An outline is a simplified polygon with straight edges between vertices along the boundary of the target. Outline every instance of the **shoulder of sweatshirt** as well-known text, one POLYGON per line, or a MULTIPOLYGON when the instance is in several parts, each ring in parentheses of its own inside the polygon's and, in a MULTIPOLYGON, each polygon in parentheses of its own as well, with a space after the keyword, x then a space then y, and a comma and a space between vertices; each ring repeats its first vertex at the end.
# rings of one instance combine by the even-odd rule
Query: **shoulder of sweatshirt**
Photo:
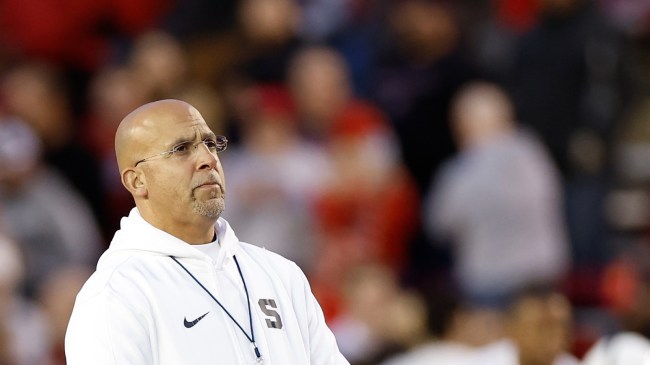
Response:
POLYGON ((128 287, 133 284, 134 280, 138 277, 146 276, 145 272, 151 267, 146 263, 161 257, 164 255, 147 252, 140 254, 136 251, 125 251, 112 254, 108 263, 100 266, 93 273, 85 283, 77 296, 76 303, 82 303, 98 295, 111 293, 124 292, 128 293, 128 287), (117 292, 114 288, 118 288, 117 292))
POLYGON ((309 285, 306 275, 297 264, 281 255, 262 247, 240 241, 239 246, 240 252, 250 258, 254 263, 270 277, 276 277, 287 286, 294 288, 292 289, 309 290, 309 285))

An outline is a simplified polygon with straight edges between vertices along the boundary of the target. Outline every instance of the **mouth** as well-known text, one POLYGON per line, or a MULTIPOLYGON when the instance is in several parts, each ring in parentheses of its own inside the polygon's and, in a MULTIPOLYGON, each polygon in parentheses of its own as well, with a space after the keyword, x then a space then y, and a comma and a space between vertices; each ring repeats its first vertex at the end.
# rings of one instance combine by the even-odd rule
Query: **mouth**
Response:
POLYGON ((193 190, 202 188, 209 189, 217 188, 222 192, 223 192, 223 188, 221 184, 216 180, 209 180, 207 181, 199 184, 194 187, 193 190))
POLYGON ((199 187, 204 187, 221 186, 216 182, 207 182, 205 183, 204 183, 198 186, 199 187))

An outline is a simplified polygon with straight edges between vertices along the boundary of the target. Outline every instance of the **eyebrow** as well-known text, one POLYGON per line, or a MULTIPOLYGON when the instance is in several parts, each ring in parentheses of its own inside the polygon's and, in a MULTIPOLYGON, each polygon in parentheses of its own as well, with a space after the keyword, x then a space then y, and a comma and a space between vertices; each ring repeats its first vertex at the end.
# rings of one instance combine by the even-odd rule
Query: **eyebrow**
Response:
POLYGON ((210 138, 214 140, 216 140, 216 134, 214 132, 210 131, 209 132, 203 133, 202 134, 202 140, 206 140, 206 139, 210 138))
MULTIPOLYGON (((177 138, 174 142, 169 145, 169 148, 172 148, 181 144, 190 143, 194 141, 194 137, 182 136, 177 138)), ((202 132, 201 135, 201 140, 203 141, 209 138, 216 140, 216 135, 213 131, 209 131, 207 132, 202 132)))
POLYGON ((182 136, 180 137, 179 137, 170 144, 168 146, 169 148, 173 148, 179 145, 192 142, 194 138, 190 138, 186 136, 182 136))

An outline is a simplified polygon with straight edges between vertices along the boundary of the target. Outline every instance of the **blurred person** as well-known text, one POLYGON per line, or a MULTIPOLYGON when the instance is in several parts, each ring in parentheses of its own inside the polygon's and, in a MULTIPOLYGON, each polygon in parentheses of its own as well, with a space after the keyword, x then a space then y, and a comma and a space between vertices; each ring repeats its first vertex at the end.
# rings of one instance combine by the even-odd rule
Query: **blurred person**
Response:
POLYGON ((24 279, 21 283, 23 287, 23 294, 33 297, 41 282, 59 267, 73 263, 88 264, 96 260, 102 247, 101 234, 89 207, 77 192, 54 170, 45 165, 41 159, 41 143, 29 126, 17 118, 1 118, 0 123, 0 167, 0 197, 6 229, 18 243, 25 256, 25 268, 24 279))
POLYGON ((300 15, 297 2, 290 0, 241 0, 238 12, 238 28, 240 40, 239 47, 241 51, 236 68, 248 79, 255 83, 284 83, 289 62, 295 53, 299 50, 301 43, 297 36, 297 29, 300 15))
MULTIPOLYGON (((297 2, 290 0, 242 0, 232 2, 233 12, 232 27, 225 31, 201 37, 188 42, 188 50, 192 75, 198 79, 214 82, 222 92, 226 93, 240 82, 248 84, 280 84, 285 82, 288 62, 296 51, 301 47, 302 42, 297 36, 297 26, 300 16, 297 2)), ((237 119, 236 115, 232 118, 237 119)))
POLYGON ((459 302, 452 304, 441 312, 443 316, 435 327, 441 327, 433 332, 442 336, 433 339, 403 355, 394 357, 383 365, 418 365, 433 364, 456 365, 578 365, 578 360, 567 351, 571 342, 571 330, 572 316, 570 303, 564 295, 544 285, 531 285, 513 296, 504 317, 504 337, 483 346, 474 346, 467 342, 468 332, 475 330, 464 323, 472 313, 459 302))
POLYGON ((149 97, 147 85, 142 79, 142 74, 127 66, 109 66, 96 73, 90 84, 88 92, 88 111, 87 122, 88 126, 85 131, 88 136, 90 147, 94 148, 95 153, 99 155, 114 154, 113 136, 121 119, 137 106, 147 101, 149 97))
POLYGON ((427 336, 421 343, 417 343, 411 346, 404 352, 391 357, 380 364, 384 365, 422 365, 433 364, 456 365, 469 365, 476 348, 467 338, 472 336, 466 332, 476 330, 465 325, 467 311, 462 306, 457 298, 447 292, 446 294, 438 293, 433 293, 427 301, 426 311, 427 336))
POLYGON ((119 227, 119 220, 128 213, 132 206, 132 197, 124 190, 119 177, 117 164, 115 160, 114 143, 113 137, 117 129, 119 121, 131 111, 148 100, 148 89, 140 79, 142 75, 135 72, 129 67, 109 67, 96 73, 90 84, 88 92, 88 108, 84 123, 82 134, 86 147, 92 151, 100 166, 103 192, 102 193, 105 209, 103 216, 102 223, 105 232, 112 232, 119 227))
POLYGON ((418 296, 399 287, 396 275, 387 267, 374 264, 361 264, 345 269, 346 273, 343 278, 343 309, 341 314, 332 321, 331 327, 340 345, 341 351, 352 365, 375 364, 392 355, 423 341, 426 331, 424 327, 425 317, 425 310, 423 302, 418 296))
POLYGON ((419 198, 412 179, 401 163, 396 139, 383 113, 373 104, 355 97, 351 89, 347 65, 341 55, 331 48, 316 46, 303 49, 292 61, 290 72, 290 89, 295 101, 301 130, 306 138, 322 145, 326 150, 331 164, 332 172, 314 206, 317 223, 317 261, 311 276, 317 297, 325 301, 325 311, 331 316, 336 315, 342 269, 369 262, 385 265, 400 274, 406 267, 411 240, 418 223, 419 198))
MULTIPOLYGON (((611 196, 616 197, 618 192, 626 192, 635 191, 641 194, 645 194, 650 178, 650 168, 644 163, 647 158, 650 144, 650 134, 647 127, 650 114, 650 95, 640 95, 630 106, 615 136, 615 166, 618 186, 618 190, 611 193, 608 201, 612 200, 611 196)), ((623 213, 637 210, 628 205, 624 205, 619 210, 608 215, 614 228, 619 231, 629 231, 638 230, 643 231, 650 223, 649 213, 645 212, 646 217, 640 217, 641 222, 637 223, 638 227, 631 227, 625 222, 618 222, 617 217, 623 213)), ((645 84, 650 85, 650 77, 645 81, 640 81, 640 85, 645 84)), ((642 80, 643 70, 639 69, 638 80, 642 80)), ((650 72, 646 71, 649 77, 650 72)), ((634 200, 638 202, 639 198, 634 200)))
POLYGON ((349 67, 351 85, 356 95, 366 98, 372 97, 376 67, 377 51, 382 41, 380 34, 384 31, 382 22, 389 1, 357 0, 310 0, 298 2, 300 7, 300 19, 297 32, 300 39, 307 44, 326 44, 338 50, 345 59, 349 67))
MULTIPOLYGON (((130 80, 122 80, 123 88, 127 86, 131 93, 135 93, 133 100, 124 99, 126 90, 115 89, 116 92, 123 91, 117 96, 122 96, 122 101, 113 96, 115 102, 121 102, 118 115, 113 120, 115 125, 125 114, 125 107, 141 104, 145 101, 168 98, 179 98, 190 99, 203 107, 206 120, 211 128, 218 129, 222 128, 223 110, 219 94, 212 84, 214 80, 196 73, 193 69, 193 59, 187 48, 187 44, 172 35, 161 30, 152 30, 137 38, 129 54, 129 62, 123 67, 124 71, 118 74, 130 80)), ((107 91, 102 92, 110 98, 107 91)))
POLYGON ((176 100, 163 100, 143 105, 125 117, 118 128, 115 139, 116 156, 123 185, 133 196, 136 206, 123 220, 109 248, 100 259, 96 270, 78 294, 66 334, 65 348, 68 365, 121 363, 146 364, 213 363, 218 359, 223 363, 268 362, 287 364, 349 364, 343 357, 302 272, 295 264, 274 253, 239 241, 230 225, 220 217, 225 207, 225 186, 224 173, 217 153, 227 149, 227 139, 212 132, 199 112, 189 104, 176 100))
POLYGON ((414 184, 400 163, 392 135, 380 118, 360 111, 347 113, 330 137, 327 148, 333 171, 315 205, 320 234, 324 245, 323 250, 341 258, 349 264, 371 261, 383 264, 399 273, 406 267, 409 250, 409 243, 418 221, 419 200, 414 184))
POLYGON ((0 230, 0 317, 2 321, 0 328, 0 363, 4 365, 25 365, 44 364, 48 347, 47 330, 47 324, 44 315, 36 304, 19 293, 25 270, 23 253, 18 245, 0 230))
POLYGON ((379 51, 373 97, 381 108, 386 112, 400 142, 401 154, 405 164, 415 179, 420 192, 426 191, 433 176, 443 161, 455 152, 448 120, 449 106, 452 97, 462 85, 476 74, 461 55, 461 32, 452 2, 424 0, 392 1, 387 11, 385 28, 387 32, 383 46, 379 51))
POLYGON ((210 129, 218 133, 228 130, 229 126, 226 119, 225 103, 221 94, 209 83, 196 80, 176 93, 178 99, 184 100, 193 105, 196 105, 196 108, 201 110, 210 129))
MULTIPOLYGON (((597 274, 611 253, 609 239, 612 233, 604 214, 604 200, 612 184, 610 151, 612 133, 616 127, 630 97, 626 95, 628 56, 626 42, 600 11, 597 0, 545 0, 540 2, 540 22, 522 36, 516 47, 512 68, 508 73, 508 84, 520 122, 535 131, 540 137, 560 172, 565 193, 565 206, 575 274, 588 270, 597 274)), ((598 299, 586 296, 575 300, 594 302, 598 299)), ((581 280, 580 276, 574 275, 575 280, 581 280)), ((577 282, 577 286, 589 284, 577 282)))
POLYGON ((622 244, 618 255, 612 258, 609 264, 605 267, 604 272, 598 283, 598 288, 597 292, 600 296, 603 310, 607 311, 615 319, 616 327, 605 328, 600 335, 606 337, 613 333, 626 331, 639 333, 650 340, 650 298, 648 294, 650 273, 650 267, 648 263, 650 259, 650 249, 645 239, 639 241, 622 244))
POLYGON ((48 166, 57 170, 62 176, 85 201, 90 206, 94 221, 101 222, 103 218, 104 208, 102 197, 103 191, 100 168, 92 153, 79 141, 79 126, 73 115, 67 82, 57 68, 51 65, 37 62, 28 62, 16 66, 5 73, 0 80, 0 90, 7 113, 20 119, 31 127, 40 140, 42 159, 48 166))
POLYGON ((334 128, 338 118, 347 108, 358 107, 379 114, 378 110, 368 104, 354 98, 350 83, 347 65, 341 54, 332 48, 321 46, 312 46, 303 49, 293 57, 288 69, 289 87, 296 104, 296 111, 299 119, 302 132, 309 138, 322 142, 326 141, 334 128))
MULTIPOLYGON (((210 0, 193 0, 189 1, 174 1, 168 12, 158 28, 181 42, 186 53, 189 77, 193 79, 221 85, 223 78, 228 76, 233 63, 237 62, 238 54, 242 45, 239 41, 237 34, 238 22, 238 10, 240 6, 241 0, 222 0, 217 2, 210 0)), ((171 98, 179 98, 178 94, 171 98)))
POLYGON ((463 50, 467 56, 482 77, 487 78, 495 82, 504 83, 509 79, 508 73, 512 70, 517 44, 521 37, 539 22, 540 14, 540 0, 494 0, 492 1, 481 1, 479 6, 475 1, 465 2, 461 7, 463 11, 461 16, 462 22, 460 26, 463 31, 463 50))
POLYGON ((650 340, 647 338, 632 332, 624 332, 602 338, 590 348, 583 358, 581 365, 622 365, 633 364, 646 365, 650 364, 650 340))
POLYGON ((435 237, 445 237, 452 244, 454 255, 454 272, 462 294, 471 307, 501 310, 513 293, 531 283, 539 282, 558 283, 569 267, 568 252, 569 248, 565 235, 561 202, 562 194, 558 175, 544 149, 531 134, 515 127, 513 109, 509 98, 498 86, 477 81, 464 87, 455 98, 452 108, 454 135, 460 151, 441 171, 430 191, 426 207, 425 220, 430 233, 435 237))
POLYGON ((618 255, 606 267, 600 283, 599 293, 603 299, 603 309, 613 316, 615 321, 613 325, 600 331, 597 338, 593 339, 583 358, 583 365, 617 364, 650 364, 650 301, 649 290, 650 264, 649 266, 650 250, 646 240, 639 240, 624 245, 618 255))
POLYGON ((545 0, 539 2, 540 20, 537 25, 525 33, 518 43, 509 75, 508 84, 522 122, 537 131, 563 174, 569 179, 583 173, 594 173, 605 167, 605 156, 592 156, 601 153, 595 148, 605 148, 608 141, 608 134, 613 130, 623 106, 623 88, 626 82, 623 78, 623 69, 626 65, 626 51, 621 35, 607 22, 598 2, 587 0, 545 0), (595 142, 603 144, 577 155, 573 150, 574 140, 587 134, 598 140, 595 142))
POLYGON ((11 356, 9 351, 7 347, 8 347, 8 343, 7 334, 5 330, 0 330, 0 364, 5 365, 11 365, 15 362, 11 360, 11 356))
POLYGON ((152 100, 171 97, 185 86, 188 81, 189 63, 188 56, 181 42, 169 34, 159 30, 152 30, 137 37, 128 56, 129 58, 128 66, 143 89, 148 100, 152 100))
POLYGON ((66 330, 74 304, 75 298, 80 289, 91 273, 90 268, 85 266, 72 265, 58 269, 43 282, 39 289, 38 298, 38 303, 48 328, 46 332, 48 343, 47 361, 42 362, 41 365, 65 365, 64 340, 66 330))
MULTIPOLYGON (((381 24, 383 35, 378 47, 373 77, 372 98, 386 114, 399 142, 399 152, 404 165, 414 180, 418 193, 423 197, 442 163, 456 152, 449 123, 449 106, 453 96, 463 84, 475 76, 475 71, 462 52, 462 32, 456 10, 459 2, 422 0, 389 1, 384 20, 381 24)), ((412 239, 408 274, 418 286, 426 287, 428 279, 444 270, 449 270, 450 252, 445 247, 432 245, 420 223, 412 239)))
POLYGON ((248 120, 242 120, 240 144, 227 151, 223 159, 224 169, 228 171, 230 184, 228 209, 224 216, 232 226, 237 228, 238 236, 248 242, 260 242, 263 246, 292 260, 309 274, 315 261, 314 216, 311 207, 330 178, 331 167, 324 149, 304 140, 299 133, 292 100, 286 89, 280 85, 259 85, 253 87, 253 109, 248 120))
POLYGON ((567 352, 571 341, 572 308, 566 296, 544 285, 533 285, 523 289, 514 296, 507 310, 505 324, 507 337, 476 351, 474 359, 470 364, 493 365, 578 365, 578 360, 567 352))
POLYGON ((0 114, 0 180, 6 181, 12 184, 19 184, 21 180, 29 176, 37 166, 41 146, 38 140, 29 126, 17 118, 14 118, 0 114))

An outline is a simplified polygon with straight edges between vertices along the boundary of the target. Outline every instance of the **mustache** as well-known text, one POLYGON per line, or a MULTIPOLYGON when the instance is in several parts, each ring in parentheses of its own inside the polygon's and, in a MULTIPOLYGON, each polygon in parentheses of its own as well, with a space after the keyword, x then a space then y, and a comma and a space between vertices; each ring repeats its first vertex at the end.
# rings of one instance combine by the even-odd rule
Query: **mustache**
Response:
POLYGON ((210 175, 205 179, 199 182, 192 187, 192 189, 195 189, 204 185, 211 184, 217 184, 221 190, 223 190, 223 186, 217 176, 210 175))

